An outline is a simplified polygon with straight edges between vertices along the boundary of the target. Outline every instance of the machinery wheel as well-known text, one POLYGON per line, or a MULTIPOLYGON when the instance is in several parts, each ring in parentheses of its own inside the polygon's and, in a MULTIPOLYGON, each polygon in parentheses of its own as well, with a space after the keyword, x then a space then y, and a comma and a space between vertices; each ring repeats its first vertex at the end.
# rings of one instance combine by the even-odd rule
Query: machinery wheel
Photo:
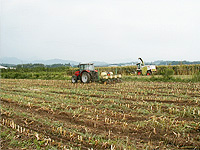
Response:
POLYGON ((147 76, 148 76, 152 74, 151 71, 147 71, 147 76))
POLYGON ((93 82, 98 81, 98 72, 92 72, 94 73, 90 74, 91 80, 93 82))
POLYGON ((77 83, 77 76, 75 75, 73 75, 71 80, 73 84, 74 83, 77 83))
POLYGON ((140 75, 143 73, 139 72, 136 74, 140 75))
POLYGON ((98 78, 98 72, 95 72, 94 77, 94 81, 98 81, 99 76, 98 78))
POLYGON ((90 77, 89 73, 85 72, 83 72, 81 77, 81 81, 84 83, 89 83, 90 81, 90 77))

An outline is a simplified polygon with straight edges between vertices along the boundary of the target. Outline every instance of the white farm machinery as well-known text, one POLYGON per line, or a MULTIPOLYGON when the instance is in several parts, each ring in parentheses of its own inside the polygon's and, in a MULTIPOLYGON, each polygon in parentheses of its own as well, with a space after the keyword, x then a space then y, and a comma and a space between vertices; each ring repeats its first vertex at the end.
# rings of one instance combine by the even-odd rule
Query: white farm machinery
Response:
POLYGON ((154 72, 156 72, 156 66, 154 65, 145 65, 143 60, 141 59, 143 58, 137 58, 142 62, 138 63, 137 64, 137 75, 150 75, 154 72))
POLYGON ((81 63, 83 64, 79 64, 79 71, 78 69, 72 77, 72 83, 75 83, 79 81, 77 80, 79 80, 84 83, 95 82, 101 82, 105 84, 110 83, 112 83, 121 82, 121 78, 122 78, 121 74, 115 74, 114 76, 113 72, 102 72, 99 74, 98 70, 95 70, 94 65, 93 63, 81 63))

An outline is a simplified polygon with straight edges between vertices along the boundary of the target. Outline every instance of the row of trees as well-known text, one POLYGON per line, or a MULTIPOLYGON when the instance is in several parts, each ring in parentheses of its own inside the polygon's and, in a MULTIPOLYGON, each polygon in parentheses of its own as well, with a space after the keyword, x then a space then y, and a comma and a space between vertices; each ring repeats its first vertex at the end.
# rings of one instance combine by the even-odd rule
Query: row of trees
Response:
POLYGON ((157 65, 189 65, 196 64, 200 64, 200 61, 192 61, 194 62, 186 61, 157 61, 157 65))
POLYGON ((73 68, 69 65, 71 64, 55 64, 51 65, 37 64, 20 64, 22 65, 17 65, 16 64, 15 69, 1 69, 1 78, 21 79, 57 79, 64 80, 69 78, 69 74, 73 74, 72 73, 73 68))
POLYGON ((20 64, 16 65, 8 64, 0 64, 1 65, 9 68, 11 68, 9 67, 18 69, 25 68, 30 68, 28 69, 33 68, 39 68, 37 67, 46 68, 51 68, 66 67, 71 67, 71 64, 70 63, 66 64, 57 64, 47 65, 39 63, 33 64, 29 63, 31 64, 20 64))
MULTIPOLYGON (((10 69, 2 69, 2 72, 38 72, 42 71, 55 72, 61 72, 69 70, 71 66, 69 65, 71 64, 55 64, 51 65, 37 64, 21 64, 14 66, 10 69)), ((4 66, 6 66, 5 64, 4 66)))
MULTIPOLYGON (((1 78, 11 78, 26 79, 24 78, 31 79, 64 79, 68 78, 74 74, 74 72, 79 68, 74 68, 69 66, 69 64, 61 65, 63 64, 56 64, 49 66, 47 66, 43 64, 26 64, 24 65, 18 65, 17 64, 16 69, 1 69, 1 78)), ((170 65, 168 66, 157 66, 157 70, 156 74, 159 75, 163 75, 166 71, 166 69, 170 69, 173 74, 176 75, 194 75, 199 73, 200 71, 200 65, 170 65)), ((106 71, 113 72, 115 75, 116 71, 118 74, 127 75, 134 74, 136 71, 137 67, 135 66, 126 66, 122 67, 96 67, 96 68, 99 72, 106 71)))
MULTIPOLYGON (((163 71, 167 70, 165 69, 170 69, 174 70, 174 75, 192 75, 198 72, 200 72, 200 64, 196 64, 198 65, 171 65, 165 66, 167 65, 160 66, 156 66, 157 70, 158 71, 154 74, 161 75, 162 75, 163 71)), ((122 67, 98 67, 98 68, 100 72, 103 71, 110 71, 114 73, 116 72, 117 69, 117 72, 121 74, 126 75, 134 74, 136 72, 137 68, 136 66, 124 66, 122 67)))

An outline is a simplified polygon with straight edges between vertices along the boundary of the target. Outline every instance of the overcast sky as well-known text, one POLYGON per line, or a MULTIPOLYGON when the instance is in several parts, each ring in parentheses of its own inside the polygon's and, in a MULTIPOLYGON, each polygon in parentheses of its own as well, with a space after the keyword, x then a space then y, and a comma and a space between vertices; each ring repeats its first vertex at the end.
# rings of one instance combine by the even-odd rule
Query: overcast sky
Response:
POLYGON ((90 61, 103 61, 107 62, 124 61, 137 61, 137 57, 142 57, 145 61, 164 60, 184 60, 195 61, 200 60, 200 0, 1 0, 0 8, 1 26, 0 38, 1 57, 15 57, 26 60, 31 59, 52 59, 56 58, 70 60, 89 62, 90 61))

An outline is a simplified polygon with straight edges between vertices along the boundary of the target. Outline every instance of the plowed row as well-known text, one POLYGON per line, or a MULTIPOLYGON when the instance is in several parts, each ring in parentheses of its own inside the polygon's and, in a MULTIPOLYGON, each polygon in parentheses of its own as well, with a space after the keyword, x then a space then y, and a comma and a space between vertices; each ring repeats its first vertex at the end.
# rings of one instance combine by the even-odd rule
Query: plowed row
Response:
POLYGON ((3 139, 1 149, 14 148, 25 148, 34 149, 39 147, 42 148, 73 149, 77 148, 86 149, 90 148, 97 149, 143 149, 148 148, 152 149, 177 148, 200 148, 200 83, 173 83, 151 82, 128 82, 106 85, 96 83, 86 84, 79 83, 75 84, 66 81, 52 80, 22 80, 8 79, 10 80, 1 79, 1 130, 4 131, 14 132, 13 138, 18 140, 18 144, 11 144, 11 141, 3 139), (19 144, 23 141, 31 141, 36 144, 19 144))

